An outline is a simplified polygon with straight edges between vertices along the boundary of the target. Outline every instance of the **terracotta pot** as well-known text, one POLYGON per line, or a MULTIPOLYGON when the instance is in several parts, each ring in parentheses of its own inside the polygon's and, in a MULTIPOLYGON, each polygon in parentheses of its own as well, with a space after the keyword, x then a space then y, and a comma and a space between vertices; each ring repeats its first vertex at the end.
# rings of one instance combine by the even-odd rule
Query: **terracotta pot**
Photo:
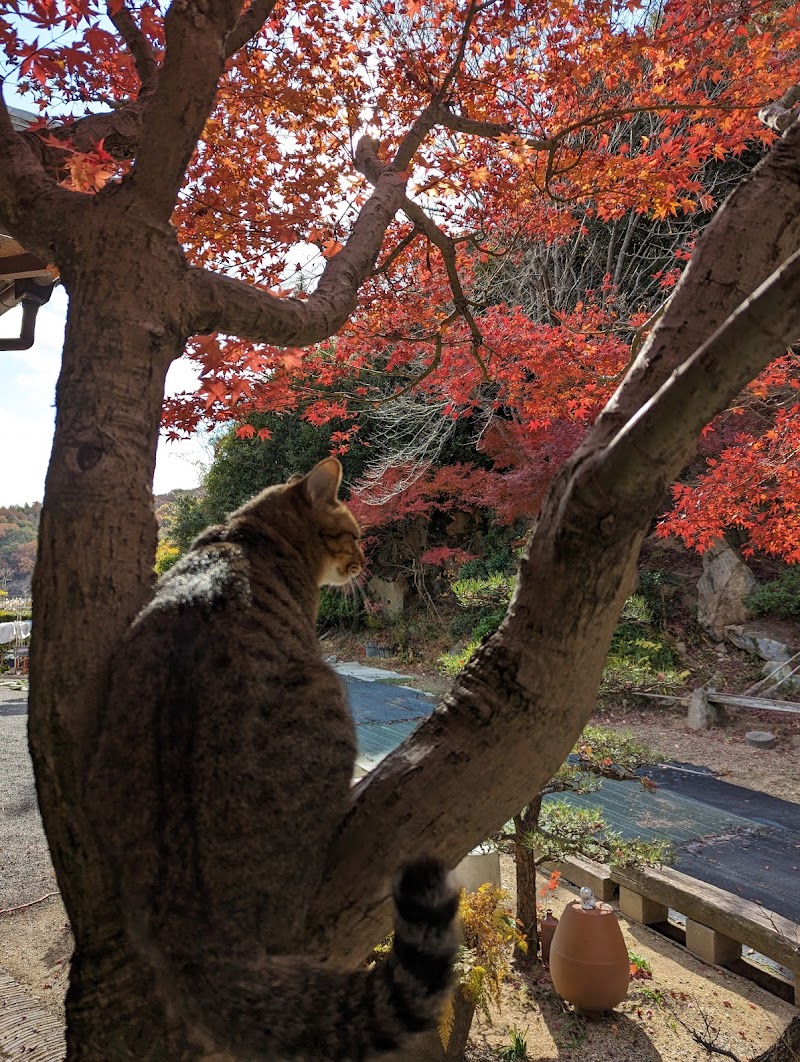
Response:
POLYGON ((549 961, 551 946, 554 934, 559 922, 553 915, 551 910, 547 908, 545 916, 540 920, 539 935, 541 950, 541 955, 543 963, 547 964, 549 961))
POLYGON ((563 998, 574 1005, 580 1014, 597 1014, 610 1010, 626 997, 630 974, 630 967, 625 943, 614 911, 608 904, 599 902, 591 909, 582 908, 580 901, 571 901, 564 910, 554 934, 550 951, 550 971, 554 987, 563 998))

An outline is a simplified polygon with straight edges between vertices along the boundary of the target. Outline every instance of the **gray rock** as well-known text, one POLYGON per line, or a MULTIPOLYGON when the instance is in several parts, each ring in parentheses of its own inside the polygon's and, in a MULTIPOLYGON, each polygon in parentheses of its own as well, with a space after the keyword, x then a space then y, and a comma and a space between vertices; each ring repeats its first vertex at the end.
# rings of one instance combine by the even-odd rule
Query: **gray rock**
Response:
MULTIPOLYGON (((793 689, 800 689, 800 672, 793 674, 793 667, 786 664, 779 660, 768 660, 762 668, 762 676, 771 678, 776 685, 770 688, 786 690, 793 689)), ((759 695, 766 695, 766 690, 759 695)))
POLYGON ((410 586, 405 576, 401 575, 396 580, 385 580, 373 575, 367 584, 367 588, 373 598, 378 602, 384 605, 386 612, 389 616, 397 616, 403 614, 405 599, 410 586))
POLYGON ((724 539, 703 556, 704 572, 698 583, 698 623, 714 638, 721 641, 725 636, 725 627, 745 622, 752 614, 743 601, 759 586, 756 578, 735 550, 724 539))
POLYGON ((789 659, 792 654, 789 648, 786 644, 775 639, 757 623, 741 623, 726 627, 724 633, 725 638, 735 646, 768 661, 778 661, 783 662, 789 659))
POLYGON ((708 729, 716 725, 719 720, 719 713, 715 705, 711 704, 708 699, 704 688, 700 687, 694 690, 689 699, 687 717, 687 724, 691 729, 698 730, 708 729))
POLYGON ((773 748, 777 742, 775 735, 770 732, 762 731, 752 731, 745 734, 745 739, 748 744, 754 747, 766 749, 773 748))

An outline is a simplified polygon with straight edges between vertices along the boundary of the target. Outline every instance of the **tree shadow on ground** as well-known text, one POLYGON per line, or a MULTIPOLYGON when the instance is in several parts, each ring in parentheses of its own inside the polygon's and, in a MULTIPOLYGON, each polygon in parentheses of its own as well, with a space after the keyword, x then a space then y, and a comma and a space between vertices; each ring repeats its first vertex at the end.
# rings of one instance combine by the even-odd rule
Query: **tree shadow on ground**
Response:
POLYGON ((585 1053, 593 1057, 601 1056, 635 1059, 639 1062, 661 1062, 663 1056, 656 1049, 641 1024, 622 1013, 615 1011, 601 1017, 589 1018, 580 1017, 574 1009, 566 1004, 541 1007, 541 1014, 557 1047, 556 1059, 570 1059, 581 1056, 585 1053))
POLYGON ((476 1062, 498 1057, 498 1048, 509 1044, 509 1031, 517 1028, 527 1033, 529 1058, 533 1062, 563 1062, 584 1057, 609 1058, 639 1062, 661 1062, 663 1056, 653 1045, 643 1024, 624 1013, 614 1011, 602 1018, 584 1019, 559 997, 552 984, 549 973, 538 961, 528 963, 517 963, 504 989, 500 1019, 491 1031, 479 1024, 473 1025, 472 1048, 465 1057, 476 1062))

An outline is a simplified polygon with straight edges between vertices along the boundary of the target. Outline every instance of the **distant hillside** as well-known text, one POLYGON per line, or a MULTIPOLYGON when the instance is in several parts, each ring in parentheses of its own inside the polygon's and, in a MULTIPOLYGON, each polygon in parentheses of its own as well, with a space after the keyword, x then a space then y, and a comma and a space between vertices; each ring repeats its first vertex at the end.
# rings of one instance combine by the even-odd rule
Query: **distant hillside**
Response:
POLYGON ((30 584, 36 553, 36 543, 42 505, 38 502, 31 505, 0 507, 0 589, 6 590, 9 596, 28 596, 30 592, 30 584))
POLYGON ((186 489, 175 489, 166 493, 154 496, 154 507, 159 530, 159 538, 170 538, 180 508, 179 504, 176 508, 176 501, 183 498, 200 498, 204 492, 202 487, 186 489))

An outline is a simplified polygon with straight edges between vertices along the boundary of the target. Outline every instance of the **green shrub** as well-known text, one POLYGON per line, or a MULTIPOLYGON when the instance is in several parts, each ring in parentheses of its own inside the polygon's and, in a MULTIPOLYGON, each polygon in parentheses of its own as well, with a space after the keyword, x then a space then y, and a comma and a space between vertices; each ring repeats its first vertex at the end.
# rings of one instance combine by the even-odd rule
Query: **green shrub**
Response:
POLYGON ((459 569, 459 579, 485 579, 489 574, 489 569, 484 559, 476 558, 462 565, 459 569))
POLYGON ((621 611, 620 616, 620 620, 628 620, 643 624, 650 624, 653 620, 653 616, 652 611, 645 597, 637 593, 633 593, 626 601, 621 611))
POLYGON ((483 615, 475 626, 471 633, 471 640, 482 640, 495 632, 506 615, 506 609, 500 609, 483 615))
POLYGON ((492 527, 483 537, 481 545, 482 557, 467 562, 459 569, 459 577, 465 579, 484 579, 493 574, 509 575, 517 571, 522 550, 513 548, 512 544, 519 536, 518 528, 510 527, 492 527))
POLYGON ((354 628, 358 626, 361 616, 363 601, 360 595, 349 594, 337 589, 325 586, 320 591, 318 618, 318 628, 323 631, 335 627, 350 626, 354 628))
POLYGON ((181 549, 167 538, 163 538, 158 541, 156 551, 154 567, 157 574, 162 575, 170 569, 177 562, 181 555, 181 549))
POLYGON ((800 565, 792 565, 777 578, 760 586, 755 592, 746 599, 745 604, 758 614, 769 613, 780 616, 795 616, 800 615, 800 565))
POLYGON ((601 695, 643 692, 655 692, 665 694, 674 693, 683 686, 690 672, 669 668, 655 671, 647 662, 638 662, 628 658, 609 655, 606 661, 599 691, 601 695))
POLYGON ((474 654, 481 644, 479 640, 473 640, 458 653, 447 653, 440 655, 437 661, 437 665, 441 671, 450 676, 454 676, 459 673, 474 654))
POLYGON ((680 579, 670 572, 660 570, 642 571, 639 576, 637 593, 633 596, 642 598, 646 603, 650 612, 650 621, 662 626, 666 617, 666 604, 667 600, 681 584, 680 579))
POLYGON ((12 622, 16 620, 29 621, 31 620, 31 612, 23 612, 18 614, 14 612, 6 611, 0 611, 0 622, 12 622))
POLYGON ((624 838, 610 826, 599 807, 584 807, 563 798, 554 798, 543 801, 537 825, 522 838, 523 845, 535 851, 538 860, 557 862, 577 856, 602 863, 639 869, 650 866, 659 866, 675 861, 675 850, 668 838, 655 836, 650 839, 638 838, 624 838))
POLYGON ((491 605, 507 604, 516 585, 516 575, 507 575, 496 573, 489 575, 484 578, 461 577, 461 572, 459 579, 450 586, 461 605, 466 608, 491 605))
MULTIPOLYGON (((669 641, 653 624, 655 611, 649 599, 642 592, 630 596, 623 607, 619 622, 613 635, 601 682, 600 692, 608 694, 641 691, 670 693, 682 686, 688 673, 676 670, 680 659, 669 641)), ((648 573, 655 576, 662 573, 648 573)))
POLYGON ((475 615, 473 610, 459 612, 455 615, 448 627, 448 632, 452 638, 458 640, 470 635, 475 625, 475 615))
POLYGON ((632 663, 645 665, 654 671, 659 671, 672 668, 679 662, 674 650, 659 633, 647 629, 637 622, 621 622, 615 630, 609 652, 609 658, 624 658, 632 663))

